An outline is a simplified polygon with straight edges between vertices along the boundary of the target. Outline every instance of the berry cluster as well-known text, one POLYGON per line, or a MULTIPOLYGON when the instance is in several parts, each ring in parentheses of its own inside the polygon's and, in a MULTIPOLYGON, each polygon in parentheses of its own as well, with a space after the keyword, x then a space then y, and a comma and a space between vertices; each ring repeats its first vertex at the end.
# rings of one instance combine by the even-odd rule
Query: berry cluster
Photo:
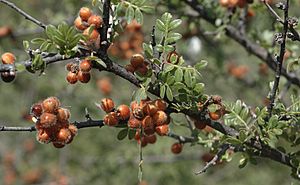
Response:
POLYGON ((121 33, 119 39, 118 39, 111 45, 110 46, 108 50, 111 55, 114 56, 124 59, 128 59, 135 53, 140 53, 143 51, 142 46, 143 40, 144 42, 144 37, 143 33, 141 29, 141 25, 139 24, 134 20, 129 24, 125 23, 124 21, 125 27, 124 25, 125 29, 124 32, 121 33))
POLYGON ((129 64, 125 66, 126 70, 132 73, 137 72, 144 76, 145 75, 147 74, 149 70, 148 68, 148 64, 145 60, 143 55, 139 54, 136 54, 132 55, 132 56, 130 60, 130 64, 129 64))
MULTIPOLYGON (((5 64, 14 64, 16 59, 16 58, 12 53, 6 52, 8 53, 4 53, 1 57, 2 63, 5 64)), ((10 71, 8 72, 2 72, 1 74, 1 78, 3 81, 8 83, 13 81, 14 80, 16 76, 16 72, 14 71, 10 71)))
POLYGON ((82 7, 79 12, 79 16, 75 19, 74 24, 77 29, 83 31, 83 35, 87 36, 89 42, 90 41, 92 43, 98 41, 96 40, 100 39, 100 35, 98 31, 96 30, 102 25, 103 21, 101 16, 93 14, 93 13, 90 9, 86 7, 82 7))
POLYGON ((37 134, 37 140, 42 143, 48 144, 48 143, 52 142, 53 146, 57 148, 62 148, 67 144, 71 143, 73 139, 77 133, 77 127, 69 122, 70 114, 69 110, 64 108, 60 107, 60 101, 55 97, 49 97, 42 102, 34 104, 31 108, 31 113, 37 120, 36 124, 37 134))
POLYGON ((66 80, 71 84, 75 84, 78 80, 83 83, 87 83, 89 82, 91 78, 91 74, 90 72, 92 68, 92 64, 90 60, 86 59, 85 59, 81 61, 79 65, 76 63, 71 62, 66 65, 66 70, 69 71, 67 75, 66 80))

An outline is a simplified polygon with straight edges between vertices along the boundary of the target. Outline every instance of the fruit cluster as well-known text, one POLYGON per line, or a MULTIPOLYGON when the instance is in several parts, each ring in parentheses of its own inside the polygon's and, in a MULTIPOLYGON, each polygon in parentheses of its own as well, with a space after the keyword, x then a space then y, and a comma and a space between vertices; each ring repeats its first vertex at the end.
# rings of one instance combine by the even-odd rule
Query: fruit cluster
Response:
POLYGON ((103 22, 102 17, 98 15, 93 14, 93 13, 90 9, 86 7, 82 7, 79 12, 79 16, 75 19, 74 24, 77 29, 83 31, 83 36, 84 34, 87 38, 89 42, 93 43, 100 39, 100 35, 97 29, 100 28, 103 22))
MULTIPOLYGON (((8 53, 4 53, 1 57, 2 63, 5 64, 14 64, 16 59, 16 58, 12 53, 6 52, 8 53)), ((1 78, 3 81, 8 83, 13 81, 14 80, 16 76, 16 72, 14 71, 10 71, 8 72, 2 72, 1 74, 1 78)))
POLYGON ((114 43, 110 46, 108 50, 111 55, 114 56, 124 59, 128 59, 135 53, 140 53, 143 51, 142 46, 143 40, 144 42, 144 37, 143 33, 141 29, 141 25, 139 24, 134 20, 129 24, 125 23, 124 21, 125 27, 124 32, 120 33, 120 37, 114 41, 114 43))
POLYGON ((69 122, 70 114, 69 110, 65 108, 60 107, 60 101, 55 97, 50 97, 39 103, 34 104, 31 108, 31 113, 37 120, 36 124, 37 134, 37 140, 42 143, 47 144, 52 142, 53 146, 57 148, 62 148, 67 144, 71 143, 73 139, 77 133, 77 127, 69 122))
POLYGON ((75 84, 78 80, 83 83, 87 83, 89 82, 91 78, 91 74, 90 72, 92 68, 92 64, 90 60, 86 59, 85 59, 81 61, 79 65, 76 63, 71 62, 66 65, 66 70, 69 71, 67 75, 66 80, 71 84, 75 84))
POLYGON ((135 54, 133 55, 132 55, 130 60, 130 64, 129 64, 125 66, 126 70, 132 73, 137 72, 142 75, 143 75, 143 76, 147 74, 149 70, 148 68, 148 64, 145 60, 144 56, 140 54, 135 54))

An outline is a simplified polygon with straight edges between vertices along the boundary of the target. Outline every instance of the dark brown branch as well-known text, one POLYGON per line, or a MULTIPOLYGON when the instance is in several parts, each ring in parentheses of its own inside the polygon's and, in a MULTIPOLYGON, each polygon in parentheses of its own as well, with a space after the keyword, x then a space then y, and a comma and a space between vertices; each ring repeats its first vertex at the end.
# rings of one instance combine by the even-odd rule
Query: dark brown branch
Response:
POLYGON ((30 21, 43 28, 44 30, 46 27, 46 25, 40 21, 34 18, 19 8, 13 3, 9 1, 5 0, 0 0, 0 3, 2 3, 8 6, 13 9, 20 14, 25 17, 25 19, 29 20, 30 21))
POLYGON ((109 21, 110 17, 111 1, 109 0, 104 0, 103 9, 103 24, 100 30, 100 47, 99 52, 103 54, 106 54, 108 48, 110 44, 107 37, 109 26, 110 26, 109 21))

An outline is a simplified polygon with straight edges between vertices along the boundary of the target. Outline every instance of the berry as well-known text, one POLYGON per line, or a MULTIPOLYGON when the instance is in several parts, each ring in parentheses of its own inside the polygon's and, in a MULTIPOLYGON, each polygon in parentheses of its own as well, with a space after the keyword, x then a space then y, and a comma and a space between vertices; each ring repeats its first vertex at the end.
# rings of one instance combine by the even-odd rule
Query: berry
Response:
POLYGON ((169 130, 169 126, 167 125, 160 125, 162 126, 157 126, 155 129, 157 134, 161 136, 164 136, 168 134, 169 130))
POLYGON ((135 108, 132 113, 133 113, 133 116, 138 119, 140 120, 144 118, 145 115, 144 114, 141 108, 135 108))
POLYGON ((147 128, 153 128, 154 126, 152 119, 152 117, 148 116, 146 116, 142 121, 142 125, 144 129, 147 128))
POLYGON ((134 73, 135 72, 135 68, 130 64, 129 64, 125 66, 125 69, 129 72, 134 73))
POLYGON ((52 143, 55 148, 63 148, 65 145, 66 144, 58 142, 54 142, 52 143))
POLYGON ((154 144, 155 143, 157 139, 155 134, 151 134, 153 135, 145 136, 145 138, 147 142, 147 143, 154 144))
POLYGON ((167 107, 167 106, 166 102, 161 99, 156 99, 158 100, 155 100, 154 104, 157 108, 158 110, 165 111, 167 107))
POLYGON ((43 128, 48 128, 56 124, 57 120, 56 116, 54 114, 48 113, 43 113, 40 117, 40 126, 43 128))
POLYGON ((70 111, 67 109, 63 108, 59 108, 57 112, 57 119, 59 122, 63 122, 67 121, 70 117, 70 111))
POLYGON ((153 116, 157 111, 157 107, 155 105, 151 104, 146 104, 143 108, 143 113, 146 115, 153 116))
POLYGON ((177 154, 181 153, 183 146, 181 143, 174 143, 171 147, 171 149, 172 153, 177 154))
POLYGON ((95 15, 93 15, 89 17, 88 22, 89 25, 93 25, 96 27, 94 28, 99 28, 102 24, 103 20, 102 20, 101 16, 95 15))
POLYGON ((67 76, 66 79, 70 84, 74 84, 78 81, 77 74, 70 71, 67 76))
POLYGON ((217 112, 209 112, 209 117, 213 120, 219 120, 220 119, 222 115, 220 110, 215 111, 217 112))
POLYGON ((90 26, 89 28, 85 29, 83 33, 83 35, 87 37, 89 41, 93 42, 97 40, 100 34, 99 33, 96 29, 94 29, 90 32, 90 29, 92 29, 90 26))
POLYGON ((11 53, 8 52, 4 53, 1 57, 3 65, 4 64, 13 64, 14 63, 16 59, 14 55, 11 53))
POLYGON ((139 108, 139 103, 138 105, 137 101, 133 101, 132 103, 131 101, 130 107, 132 111, 136 109, 137 108, 139 108))
POLYGON ((141 67, 144 63, 144 57, 140 54, 136 54, 132 56, 130 62, 133 67, 133 68, 137 69, 135 68, 141 67))
POLYGON ((153 135, 155 133, 155 129, 153 124, 153 127, 150 127, 144 128, 144 131, 145 135, 153 135))
POLYGON ((104 124, 109 126, 113 126, 117 125, 119 121, 117 116, 115 112, 112 112, 108 114, 104 117, 104 124))
POLYGON ((42 107, 44 112, 49 113, 56 113, 60 105, 60 101, 55 97, 50 97, 46 99, 42 102, 42 107))
POLYGON ((117 113, 118 117, 122 120, 127 120, 130 116, 130 108, 126 105, 120 105, 117 109, 117 113))
POLYGON ((78 80, 82 83, 88 83, 89 82, 91 78, 91 74, 89 72, 87 73, 80 71, 79 71, 77 75, 78 80))
POLYGON ((113 100, 109 98, 105 98, 101 100, 101 106, 102 110, 106 112, 107 113, 111 112, 112 111, 113 111, 115 105, 114 104, 113 100))
POLYGON ((73 124, 70 124, 68 128, 72 135, 72 136, 76 136, 78 132, 78 128, 73 124))
POLYGON ((128 127, 133 128, 140 128, 140 127, 142 123, 141 121, 133 117, 129 119, 128 123, 128 127))
POLYGON ((161 125, 166 124, 166 123, 168 119, 168 117, 166 113, 162 111, 158 111, 154 114, 153 118, 153 122, 154 122, 156 126, 160 126, 161 125))
POLYGON ((201 130, 205 128, 206 126, 206 122, 203 120, 195 120, 194 124, 197 129, 201 130))
POLYGON ((37 141, 38 141, 43 144, 46 144, 50 142, 51 140, 50 136, 49 135, 45 130, 41 129, 42 130, 38 130, 37 135, 37 141))
POLYGON ((36 117, 40 117, 43 111, 42 105, 39 103, 34 104, 32 105, 30 113, 36 117))
POLYGON ((89 72, 92 68, 91 62, 88 60, 83 60, 82 62, 81 60, 80 66, 79 66, 81 71, 84 72, 89 72))
POLYGON ((12 71, 13 72, 5 72, 1 73, 1 78, 4 82, 8 83, 13 81, 15 79, 16 75, 16 73, 12 71))
POLYGON ((82 19, 79 17, 77 17, 74 21, 74 23, 75 27, 79 30, 84 30, 88 27, 87 26, 83 24, 82 19))
POLYGON ((148 69, 146 65, 144 64, 143 64, 139 67, 137 67, 136 71, 138 72, 143 76, 144 76, 148 73, 148 69))
POLYGON ((63 143, 67 143, 70 139, 71 137, 71 133, 68 128, 61 128, 58 132, 56 136, 56 140, 59 142, 63 143))
POLYGON ((87 21, 92 14, 92 12, 89 8, 85 7, 82 7, 79 12, 79 14, 80 18, 84 21, 87 21))

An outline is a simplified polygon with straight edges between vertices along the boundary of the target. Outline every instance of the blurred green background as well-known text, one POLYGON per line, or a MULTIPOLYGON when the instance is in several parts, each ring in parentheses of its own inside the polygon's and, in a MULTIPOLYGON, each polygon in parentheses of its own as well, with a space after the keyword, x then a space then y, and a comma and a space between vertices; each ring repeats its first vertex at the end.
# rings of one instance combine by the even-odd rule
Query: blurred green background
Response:
MULTIPOLYGON (((111 184, 115 185, 124 184, 129 185, 138 184, 138 146, 136 142, 127 140, 117 141, 118 129, 104 127, 81 129, 71 144, 62 149, 57 149, 52 146, 39 144, 35 139, 35 133, 25 132, 0 132, 0 184, 40 184, 63 185, 67 184, 78 185, 88 184, 93 185, 111 184)), ((65 62, 48 66, 44 75, 32 74, 25 72, 17 74, 17 79, 11 84, 0 82, 0 125, 13 126, 29 126, 33 124, 23 118, 29 111, 31 105, 36 102, 49 96, 57 96, 65 107, 69 107, 72 114, 71 120, 84 121, 84 109, 87 107, 93 119, 101 119, 104 115, 102 111, 97 109, 94 103, 105 97, 111 97, 117 105, 130 103, 132 91, 136 88, 124 80, 105 72, 93 71, 91 83, 84 84, 69 85, 65 79, 67 73, 64 68, 65 62), (112 86, 112 92, 108 96, 99 91, 96 81, 105 77, 111 78, 112 86)), ((197 176, 193 174, 204 166, 203 155, 210 151, 200 146, 190 146, 186 144, 182 153, 174 156, 169 149, 175 141, 169 138, 159 137, 157 142, 144 148, 144 157, 143 170, 144 184, 155 185, 180 185, 185 184, 194 185, 256 185, 260 184, 269 185, 283 185, 290 184, 295 181, 290 177, 288 168, 268 160, 259 160, 257 165, 249 165, 243 169, 238 168, 238 154, 234 154, 232 162, 219 165, 208 170, 205 174, 197 176)), ((273 77, 273 72, 267 70, 267 74, 262 75, 258 72, 261 61, 245 52, 239 45, 228 39, 215 40, 210 37, 205 38, 196 34, 194 37, 188 36, 178 44, 177 48, 191 65, 205 58, 210 64, 203 73, 203 81, 206 85, 206 94, 220 94, 226 101, 244 100, 249 106, 260 106, 264 104, 264 99, 268 92, 268 83, 273 77), (236 67, 241 65, 247 69, 244 75, 238 76, 232 73, 232 66, 236 67), (190 48, 197 48, 195 44, 201 46, 193 52, 190 48)), ((20 62, 28 57, 23 49, 22 40, 29 40, 40 35, 40 29, 6 6, 0 3, 0 27, 9 26, 12 30, 14 37, 4 36, 0 38, 0 54, 8 51, 14 53, 20 62)), ((63 21, 73 21, 80 7, 85 6, 91 7, 91 1, 67 0, 62 1, 44 0, 30 0, 22 1, 14 0, 13 2, 24 10, 45 23, 57 24, 63 21)), ((162 14, 165 9, 159 7, 156 16, 147 15, 143 29, 145 40, 149 40, 150 31, 156 17, 162 14)), ((249 26, 257 24, 267 26, 271 18, 262 17, 266 12, 257 12, 249 26)), ((175 128, 180 133, 189 133, 183 128, 175 128)), ((181 29, 182 34, 189 33, 192 29, 181 29)), ((129 61, 119 60, 119 64, 126 65, 129 61)), ((206 24, 202 23, 202 27, 210 29, 206 24)), ((93 9, 97 12, 97 8, 93 9)))

